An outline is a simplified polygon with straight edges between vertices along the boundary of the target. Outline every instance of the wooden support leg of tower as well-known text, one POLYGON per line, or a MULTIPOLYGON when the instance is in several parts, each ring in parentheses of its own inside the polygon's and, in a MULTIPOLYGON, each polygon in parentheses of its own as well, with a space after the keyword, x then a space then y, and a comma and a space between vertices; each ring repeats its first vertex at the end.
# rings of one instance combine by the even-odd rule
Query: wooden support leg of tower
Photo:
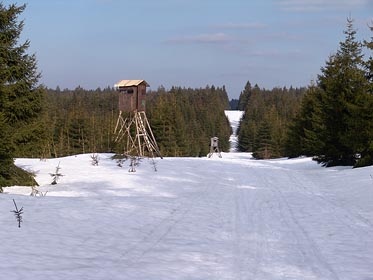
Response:
POLYGON ((215 152, 217 154, 219 158, 222 158, 221 153, 218 147, 210 147, 210 151, 208 155, 206 156, 209 158, 211 158, 215 152))
POLYGON ((138 146, 136 142, 136 138, 132 136, 131 128, 135 122, 135 120, 132 116, 126 127, 126 140, 127 138, 126 144, 126 148, 123 153, 129 156, 133 155, 140 156, 141 156, 141 154, 138 146))
POLYGON ((222 158, 221 153, 218 147, 216 149, 216 153, 218 154, 219 158, 222 158))
MULTIPOLYGON (((120 110, 114 133, 115 135, 116 133, 116 139, 115 137, 114 142, 118 142, 124 139, 126 140, 126 145, 125 145, 123 153, 128 156, 132 154, 132 150, 136 148, 136 144, 135 146, 134 140, 131 134, 131 126, 132 126, 134 122, 134 118, 130 116, 125 119, 123 119, 122 113, 120 110)), ((135 151, 134 154, 138 155, 138 151, 135 151)))
POLYGON ((117 136, 114 141, 117 142, 122 133, 124 120, 123 121, 122 115, 122 111, 120 111, 119 114, 116 125, 114 130, 114 134, 118 135, 117 136), (119 125, 120 127, 120 128, 118 132, 117 132, 119 125))
POLYGON ((122 116, 122 112, 120 112, 118 118, 114 133, 117 134, 115 142, 121 141, 122 139, 126 139, 126 145, 124 150, 124 154, 128 156, 134 155, 140 157, 145 157, 145 148, 148 152, 150 157, 158 156, 162 158, 162 157, 148 121, 144 111, 139 112, 135 111, 130 116, 124 120, 122 116), (134 126, 135 135, 133 135, 133 130, 130 129, 134 126))
POLYGON ((154 153, 161 158, 162 158, 161 154, 154 136, 149 123, 146 115, 144 111, 140 111, 142 112, 136 112, 136 120, 137 134, 139 146, 140 146, 142 146, 141 152, 144 154, 145 147, 146 148, 151 156, 152 157, 154 157, 154 153), (142 136, 143 144, 141 145, 141 144, 141 138, 142 136))

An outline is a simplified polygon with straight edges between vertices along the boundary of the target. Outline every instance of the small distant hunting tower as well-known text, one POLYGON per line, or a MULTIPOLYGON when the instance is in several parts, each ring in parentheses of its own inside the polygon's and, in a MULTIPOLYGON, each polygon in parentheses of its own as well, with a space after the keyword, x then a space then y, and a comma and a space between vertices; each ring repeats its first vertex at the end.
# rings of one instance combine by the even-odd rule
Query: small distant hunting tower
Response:
POLYGON ((211 158, 215 152, 220 158, 222 157, 219 149, 219 141, 218 137, 213 137, 209 140, 211 141, 210 144, 210 151, 208 155, 208 158, 211 158))
POLYGON ((150 85, 144 80, 121 80, 113 86, 119 93, 119 100, 118 104, 119 114, 114 133, 117 135, 115 141, 115 143, 125 138, 126 142, 126 146, 124 148, 124 155, 129 156, 145 157, 145 151, 146 149, 150 157, 158 156, 162 158, 156 141, 145 113, 146 105, 146 88, 150 85), (127 113, 127 118, 123 118, 123 113, 127 113))

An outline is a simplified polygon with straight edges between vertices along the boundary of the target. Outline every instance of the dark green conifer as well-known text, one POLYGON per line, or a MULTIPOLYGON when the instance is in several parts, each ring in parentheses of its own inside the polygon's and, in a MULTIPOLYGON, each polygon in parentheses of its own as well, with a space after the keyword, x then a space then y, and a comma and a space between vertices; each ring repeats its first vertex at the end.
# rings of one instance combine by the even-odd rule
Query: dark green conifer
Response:
POLYGON ((322 144, 319 140, 321 136, 319 134, 322 129, 320 106, 322 90, 313 84, 308 89, 301 102, 301 108, 293 120, 289 125, 285 145, 285 155, 289 157, 308 156, 312 156, 319 153, 322 149, 322 144))
POLYGON ((318 137, 322 142, 322 148, 316 156, 316 160, 326 166, 341 165, 355 165, 358 151, 355 148, 355 141, 356 127, 355 123, 359 121, 360 109, 357 108, 360 99, 367 93, 368 85, 364 70, 362 68, 363 63, 362 46, 355 38, 356 32, 353 27, 353 21, 348 18, 345 34, 345 41, 340 43, 340 48, 335 55, 330 56, 325 67, 321 69, 322 73, 318 79, 319 86, 323 92, 321 103, 321 111, 322 125, 318 137))
MULTIPOLYGON (((355 120, 361 120, 357 121, 351 122, 352 129, 355 129, 360 132, 358 135, 356 149, 360 155, 360 157, 355 167, 360 167, 369 165, 373 165, 373 37, 372 35, 370 41, 364 41, 364 46, 368 51, 369 57, 364 63, 366 75, 367 80, 369 84, 369 89, 367 94, 360 96, 357 100, 356 106, 351 106, 350 110, 353 115, 355 120)), ((369 27, 371 32, 373 33, 373 21, 369 27)))
MULTIPOLYGON (((369 94, 371 64, 363 62, 362 44, 355 39, 356 32, 353 27, 353 21, 348 19, 345 33, 345 40, 340 43, 340 48, 335 54, 330 56, 325 66, 321 70, 322 74, 318 76, 317 86, 311 86, 303 100, 300 112, 289 130, 287 142, 287 154, 293 156, 305 155, 312 156, 320 163, 326 166, 341 165, 347 165, 362 166, 373 163, 373 107, 372 94, 369 94)), ((368 49, 370 44, 366 42, 368 49)))
POLYGON ((35 181, 31 180, 29 175, 22 172, 14 166, 12 148, 17 148, 17 142, 25 140, 31 132, 29 125, 33 124, 40 114, 42 110, 43 98, 43 90, 37 84, 40 76, 37 72, 36 65, 36 59, 34 55, 28 55, 27 52, 29 45, 29 40, 19 45, 18 41, 24 25, 23 21, 18 22, 18 16, 25 10, 25 5, 19 6, 12 4, 7 7, 0 1, 0 117, 0 126, 2 127, 0 135, 1 154, 0 159, 0 183, 3 187, 15 184, 35 184, 35 181))
POLYGON ((260 125, 256 136, 256 140, 254 144, 253 155, 255 158, 260 159, 269 159, 269 158, 273 157, 273 151, 271 133, 271 128, 270 124, 268 120, 264 120, 260 125))
POLYGON ((244 89, 240 94, 238 104, 238 110, 244 111, 245 110, 251 96, 252 92, 251 84, 250 81, 247 81, 247 82, 244 89))

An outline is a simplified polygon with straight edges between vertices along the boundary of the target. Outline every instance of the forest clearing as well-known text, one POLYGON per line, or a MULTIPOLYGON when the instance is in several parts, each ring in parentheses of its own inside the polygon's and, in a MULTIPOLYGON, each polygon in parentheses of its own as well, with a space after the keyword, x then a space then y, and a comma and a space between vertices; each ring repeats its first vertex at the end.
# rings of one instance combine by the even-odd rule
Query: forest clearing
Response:
POLYGON ((362 280, 372 278, 373 242, 371 235, 373 227, 373 190, 372 167, 353 169, 346 167, 323 168, 310 158, 254 160, 250 153, 222 153, 222 158, 172 158, 156 159, 157 173, 148 159, 143 160, 135 173, 128 173, 126 167, 119 168, 109 154, 100 154, 99 166, 92 166, 89 154, 40 161, 39 159, 17 159, 15 164, 36 173, 36 178, 45 197, 30 197, 30 187, 7 187, 0 202, 1 217, 0 226, 7 230, 0 233, 4 241, 0 254, 0 268, 4 279, 213 279, 318 279, 362 280), (22 226, 18 229, 15 217, 10 211, 14 208, 12 198, 24 209, 22 226), (57 185, 50 185, 52 172, 59 163, 63 175, 57 185))

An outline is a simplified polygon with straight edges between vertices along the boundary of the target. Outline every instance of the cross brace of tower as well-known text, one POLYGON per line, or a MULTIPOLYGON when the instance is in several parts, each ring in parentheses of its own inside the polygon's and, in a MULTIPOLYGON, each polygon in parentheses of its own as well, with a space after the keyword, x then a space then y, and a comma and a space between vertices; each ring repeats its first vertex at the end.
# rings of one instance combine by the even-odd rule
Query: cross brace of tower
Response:
POLYGON ((221 153, 218 147, 210 147, 210 151, 208 155, 207 154, 208 158, 211 158, 215 152, 217 154, 219 158, 222 158, 221 153))
POLYGON ((122 115, 122 111, 120 111, 115 129, 114 134, 116 134, 115 143, 125 139, 126 143, 124 149, 124 154, 128 156, 133 156, 144 157, 147 149, 149 157, 153 157, 158 156, 162 158, 161 154, 147 118, 145 111, 138 111, 136 110, 124 119, 122 115))

